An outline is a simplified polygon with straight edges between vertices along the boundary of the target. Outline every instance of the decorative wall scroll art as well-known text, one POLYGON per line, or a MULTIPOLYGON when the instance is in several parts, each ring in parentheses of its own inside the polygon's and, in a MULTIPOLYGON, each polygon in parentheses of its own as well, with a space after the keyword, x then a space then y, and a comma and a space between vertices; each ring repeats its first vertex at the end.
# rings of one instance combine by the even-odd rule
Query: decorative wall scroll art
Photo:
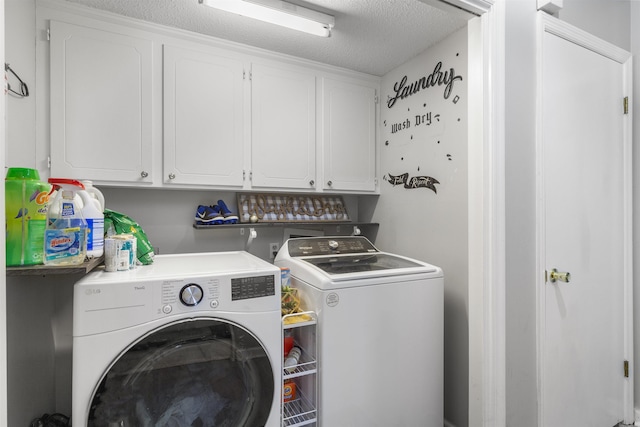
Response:
POLYGON ((405 173, 396 176, 389 174, 384 177, 390 184, 394 186, 401 185, 406 189, 424 188, 428 188, 437 193, 437 188, 436 190, 435 184, 440 184, 439 181, 434 178, 427 176, 414 176, 409 179, 409 173, 405 173))
POLYGON ((383 122, 386 132, 384 146, 388 147, 395 146, 395 151, 401 151, 400 161, 405 162, 406 147, 412 144, 421 144, 429 155, 419 159, 407 159, 418 163, 416 174, 412 177, 410 171, 394 175, 389 173, 382 178, 394 187, 409 189, 427 188, 437 194, 436 184, 441 184, 437 179, 420 173, 420 164, 430 159, 452 162, 453 157, 446 147, 447 137, 451 129, 451 123, 460 124, 465 107, 460 108, 460 115, 451 120, 451 113, 455 114, 456 106, 461 98, 454 91, 455 83, 463 81, 463 77, 457 74, 453 67, 444 70, 443 61, 438 61, 432 72, 412 81, 406 74, 394 84, 387 99, 387 111, 386 118, 383 122), (405 110, 391 112, 392 107, 401 105, 400 100, 408 104, 405 110), (443 86, 442 98, 435 92, 426 90, 443 86), (423 95, 414 97, 411 101, 410 97, 419 93, 423 95), (414 140, 414 135, 424 140, 414 140))
POLYGON ((242 223, 255 222, 309 222, 313 221, 336 222, 350 221, 342 196, 312 195, 291 195, 256 193, 238 193, 237 198, 240 219, 242 223))

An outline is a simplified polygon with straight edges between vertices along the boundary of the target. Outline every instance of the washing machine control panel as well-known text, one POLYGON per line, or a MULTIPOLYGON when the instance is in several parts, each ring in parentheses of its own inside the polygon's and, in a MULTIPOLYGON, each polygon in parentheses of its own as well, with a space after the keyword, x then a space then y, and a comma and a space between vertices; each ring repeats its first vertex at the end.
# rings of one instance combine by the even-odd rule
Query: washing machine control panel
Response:
POLYGON ((182 311, 189 310, 193 308, 203 308, 205 303, 210 308, 216 309, 219 305, 221 284, 219 278, 209 277, 197 279, 197 283, 193 279, 189 280, 167 280, 162 283, 161 288, 161 304, 160 311, 165 314, 171 314, 177 310, 182 311))
POLYGON ((258 276, 231 278, 231 297, 232 301, 264 297, 275 295, 275 279, 273 275, 264 275, 258 276))
POLYGON ((280 298, 277 287, 279 274, 259 274, 253 275, 229 275, 165 280, 155 286, 156 304, 154 311, 159 315, 165 315, 205 310, 216 310, 239 311, 246 310, 247 304, 251 304, 252 309, 261 310, 275 306, 280 309, 280 298), (277 303, 272 302, 277 299, 277 303))
POLYGON ((340 254, 374 253, 378 251, 369 240, 361 236, 347 236, 343 237, 324 237, 300 238, 290 239, 288 242, 288 249, 289 255, 293 257, 308 256, 312 255, 314 256, 340 254))

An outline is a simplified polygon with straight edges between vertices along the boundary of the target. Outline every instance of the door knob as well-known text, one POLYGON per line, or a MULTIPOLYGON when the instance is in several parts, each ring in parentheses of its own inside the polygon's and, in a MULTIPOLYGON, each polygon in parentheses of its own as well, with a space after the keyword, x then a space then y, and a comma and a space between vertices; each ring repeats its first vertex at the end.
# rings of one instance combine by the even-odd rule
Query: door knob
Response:
POLYGON ((554 267, 550 273, 550 282, 555 284, 558 280, 559 281, 567 283, 571 281, 570 280, 571 276, 569 272, 559 272, 554 267))

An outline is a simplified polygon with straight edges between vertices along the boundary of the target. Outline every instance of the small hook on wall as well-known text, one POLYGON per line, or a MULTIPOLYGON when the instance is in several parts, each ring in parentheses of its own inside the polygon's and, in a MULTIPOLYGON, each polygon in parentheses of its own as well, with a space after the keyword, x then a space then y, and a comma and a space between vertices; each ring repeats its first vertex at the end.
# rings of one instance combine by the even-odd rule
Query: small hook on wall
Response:
POLYGON ((245 244, 247 251, 253 241, 257 236, 257 232, 255 228, 250 228, 249 230, 249 234, 248 239, 246 245, 245 244))

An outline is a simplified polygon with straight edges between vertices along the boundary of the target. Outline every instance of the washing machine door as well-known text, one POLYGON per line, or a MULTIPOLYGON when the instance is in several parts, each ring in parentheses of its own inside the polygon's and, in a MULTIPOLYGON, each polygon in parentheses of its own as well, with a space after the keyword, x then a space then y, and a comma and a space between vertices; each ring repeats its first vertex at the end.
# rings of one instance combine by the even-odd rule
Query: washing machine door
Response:
POLYGON ((87 427, 138 426, 142 427, 231 426, 262 426, 266 424, 274 395, 274 380, 271 364, 265 349, 251 333, 239 325, 217 319, 205 319, 187 320, 167 325, 148 334, 126 350, 117 358, 105 374, 93 395, 87 423, 87 427))

